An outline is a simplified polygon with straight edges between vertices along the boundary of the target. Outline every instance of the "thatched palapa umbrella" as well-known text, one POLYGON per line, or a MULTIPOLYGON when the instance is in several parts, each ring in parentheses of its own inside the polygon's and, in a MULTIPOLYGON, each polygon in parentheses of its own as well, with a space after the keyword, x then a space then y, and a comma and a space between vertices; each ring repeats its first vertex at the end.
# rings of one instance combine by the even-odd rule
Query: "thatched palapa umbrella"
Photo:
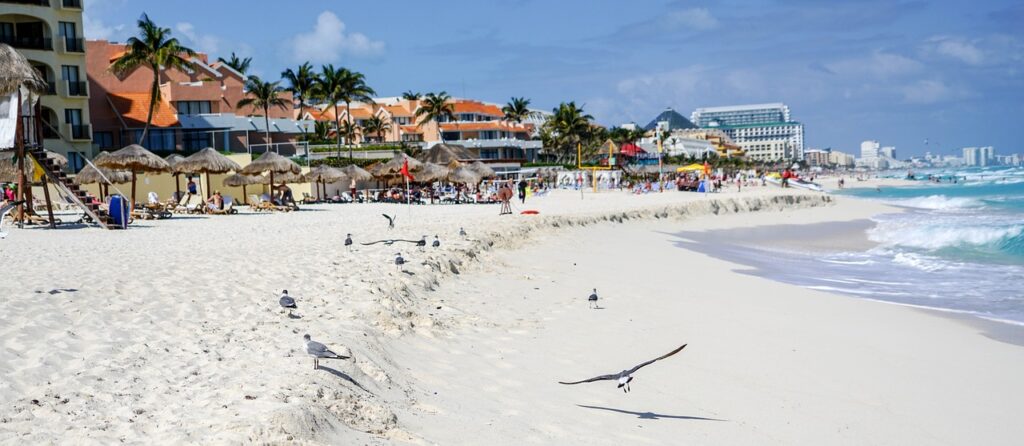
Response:
POLYGON ((341 168, 342 173, 349 179, 353 179, 357 181, 364 181, 372 179, 373 177, 371 173, 353 164, 341 168))
POLYGON ((460 145, 448 144, 436 144, 416 158, 420 161, 446 165, 453 161, 468 160, 478 158, 471 151, 460 145))
MULTIPOLYGON (((115 171, 100 167, 95 167, 88 165, 81 170, 75 177, 73 181, 77 185, 92 184, 98 184, 100 195, 100 200, 104 201, 108 191, 109 184, 125 184, 131 182, 132 178, 131 172, 120 170, 115 171)), ((106 156, 106 153, 101 153, 96 159, 106 156)))
POLYGON ((481 178, 491 178, 496 177, 496 172, 491 168, 485 164, 479 161, 476 161, 470 164, 469 163, 469 168, 475 172, 478 173, 481 178))
POLYGON ((43 77, 27 60, 24 56, 6 44, 0 44, 0 95, 10 95, 22 86, 35 93, 41 94, 45 92, 48 86, 43 77))
POLYGON ((169 172, 171 169, 170 165, 164 160, 141 146, 136 144, 132 144, 101 158, 98 157, 93 163, 98 167, 102 167, 113 170, 125 170, 130 171, 132 175, 131 183, 132 185, 131 190, 132 198, 131 207, 133 211, 136 199, 136 193, 137 173, 144 172, 169 172))
MULTIPOLYGON (((251 163, 238 172, 244 175, 258 175, 269 172, 269 182, 273 188, 274 178, 275 174, 282 175, 288 173, 297 175, 302 171, 299 165, 289 159, 271 151, 267 151, 262 155, 251 163)), ((285 179, 281 182, 287 182, 285 179)))
POLYGON ((176 154, 172 154, 165 157, 164 160, 168 162, 172 169, 171 171, 174 178, 176 191, 176 196, 181 196, 180 183, 180 176, 182 172, 176 168, 177 163, 184 159, 183 155, 176 154))
POLYGON ((248 201, 247 187, 248 185, 263 184, 267 180, 261 176, 253 176, 237 174, 234 174, 227 177, 223 180, 223 185, 230 187, 243 187, 243 204, 249 204, 248 201))
POLYGON ((318 185, 317 193, 319 190, 319 184, 323 184, 323 194, 320 194, 321 198, 326 196, 326 183, 331 182, 331 183, 343 180, 345 177, 344 173, 339 169, 325 165, 320 165, 312 168, 308 173, 304 175, 304 179, 309 182, 318 185))
POLYGON ((206 174, 207 178, 207 185, 205 193, 207 198, 211 195, 210 178, 211 174, 221 174, 233 171, 239 171, 241 168, 238 164, 218 152, 214 149, 208 147, 176 163, 175 169, 181 172, 197 174, 206 174))
POLYGON ((428 182, 432 182, 437 180, 446 178, 450 172, 449 168, 445 166, 429 162, 425 162, 417 169, 413 173, 413 174, 417 181, 428 182))
POLYGON ((456 183, 473 184, 477 183, 481 180, 481 176, 467 165, 463 165, 457 162, 453 162, 448 166, 450 169, 447 179, 452 182, 456 183))

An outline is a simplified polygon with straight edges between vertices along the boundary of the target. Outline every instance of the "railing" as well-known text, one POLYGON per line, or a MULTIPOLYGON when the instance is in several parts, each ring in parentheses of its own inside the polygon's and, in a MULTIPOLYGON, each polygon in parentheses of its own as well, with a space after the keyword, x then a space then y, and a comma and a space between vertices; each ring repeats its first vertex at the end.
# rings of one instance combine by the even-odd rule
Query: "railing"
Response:
POLYGON ((72 140, 90 140, 92 139, 89 125, 79 125, 67 124, 68 134, 72 140))
POLYGON ((83 97, 88 96, 87 82, 83 81, 65 81, 66 87, 67 87, 66 96, 79 96, 83 97))
POLYGON ((82 5, 80 0, 62 0, 62 7, 67 8, 82 9, 82 5))
POLYGON ((85 39, 81 38, 63 37, 64 52, 81 53, 85 52, 84 40, 85 39))
POLYGON ((53 50, 51 38, 32 36, 24 37, 20 36, 0 36, 0 43, 4 43, 16 48, 26 49, 53 50))
POLYGON ((48 7, 50 5, 48 0, 0 0, 0 3, 5 3, 20 4, 29 5, 44 6, 48 7))

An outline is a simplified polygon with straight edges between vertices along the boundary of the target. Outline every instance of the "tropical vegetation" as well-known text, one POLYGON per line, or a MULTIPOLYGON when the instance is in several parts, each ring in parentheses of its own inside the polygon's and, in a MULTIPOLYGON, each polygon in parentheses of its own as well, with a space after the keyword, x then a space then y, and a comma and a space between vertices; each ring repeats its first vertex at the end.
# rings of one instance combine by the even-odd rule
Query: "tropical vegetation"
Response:
POLYGON ((529 109, 530 100, 522 97, 518 98, 512 97, 508 103, 501 109, 504 114, 504 119, 520 123, 532 116, 535 113, 529 109))
MULTIPOLYGON (((425 96, 415 114, 417 121, 417 128, 428 122, 435 121, 433 122, 451 121, 455 120, 454 109, 454 105, 446 91, 442 91, 439 93, 429 93, 425 96)), ((441 142, 444 143, 443 132, 439 132, 441 135, 441 142)))
POLYGON ((145 126, 139 137, 139 145, 144 142, 151 123, 155 106, 161 98, 160 87, 161 72, 167 69, 191 69, 193 65, 191 59, 196 53, 191 49, 182 45, 176 38, 171 37, 171 30, 157 25, 144 13, 137 22, 139 35, 131 37, 127 40, 125 52, 115 59, 110 66, 111 71, 120 76, 126 75, 137 68, 143 66, 148 66, 153 72, 153 80, 150 91, 150 98, 145 126))
POLYGON ((225 59, 219 56, 218 61, 225 64, 244 76, 246 75, 253 59, 249 57, 243 59, 238 57, 233 51, 228 59, 225 59))
POLYGON ((270 108, 277 107, 287 109, 290 103, 281 97, 280 93, 284 91, 279 85, 281 81, 271 82, 262 81, 258 76, 252 75, 248 77, 245 85, 246 97, 238 101, 236 108, 250 107, 262 110, 265 119, 266 131, 266 143, 271 145, 269 113, 270 108))

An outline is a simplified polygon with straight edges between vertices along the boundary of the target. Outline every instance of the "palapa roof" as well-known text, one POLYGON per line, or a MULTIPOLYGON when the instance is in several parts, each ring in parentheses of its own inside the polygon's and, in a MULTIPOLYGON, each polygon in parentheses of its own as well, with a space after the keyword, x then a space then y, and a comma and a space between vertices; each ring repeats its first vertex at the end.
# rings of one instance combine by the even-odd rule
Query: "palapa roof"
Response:
POLYGON ((331 183, 343 180, 347 176, 339 169, 325 165, 321 165, 314 167, 302 177, 308 182, 325 181, 323 182, 331 183))
POLYGON ((470 184, 479 182, 481 178, 479 174, 468 166, 461 165, 452 169, 451 169, 447 177, 449 181, 457 183, 465 183, 470 184))
POLYGON ((16 91, 19 87, 23 86, 36 93, 42 93, 46 91, 47 85, 42 75, 27 60, 23 55, 15 50, 11 46, 4 44, 0 44, 0 95, 8 95, 16 91))
MULTIPOLYGON (((287 172, 275 173, 273 177, 274 185, 278 185, 286 183, 303 183, 307 182, 303 176, 297 173, 287 172)), ((261 177, 261 184, 270 184, 270 175, 265 175, 261 177)))
POLYGON ((423 164, 420 161, 403 153, 398 153, 390 160, 383 164, 381 168, 383 174, 394 174, 399 172, 406 160, 408 160, 409 170, 413 171, 419 168, 423 164))
POLYGON ((357 181, 363 181, 372 179, 373 177, 369 172, 353 164, 341 168, 342 173, 347 177, 351 179, 355 179, 357 181))
POLYGON ((444 165, 426 162, 413 172, 412 173, 416 181, 433 181, 447 178, 450 172, 450 169, 444 165))
POLYGON ((469 160, 477 158, 471 151, 460 145, 450 144, 436 144, 417 158, 420 161, 446 165, 454 160, 469 160))
POLYGON ((208 147, 190 156, 179 161, 174 165, 174 169, 179 172, 190 173, 216 173, 220 174, 228 172, 242 170, 238 164, 212 148, 208 147))
POLYGON ((266 184, 269 180, 261 176, 254 176, 237 174, 233 174, 225 178, 222 182, 224 186, 231 187, 238 187, 259 184, 266 184))
POLYGON ((276 175, 287 172, 298 175, 301 171, 300 166, 289 159, 274 152, 268 151, 248 165, 241 169, 240 173, 246 175, 255 175, 273 171, 276 175))
POLYGON ((132 144, 102 157, 97 157, 94 161, 97 167, 102 167, 113 170, 125 170, 139 172, 170 172, 171 166, 163 159, 144 148, 136 144, 132 144))
POLYGON ((113 184, 123 184, 131 182, 131 172, 122 170, 111 170, 100 167, 98 170, 91 165, 86 165, 75 177, 73 181, 76 185, 100 183, 106 184, 108 180, 113 184))
POLYGON ((177 173, 183 173, 182 171, 178 170, 177 165, 180 161, 185 159, 185 157, 181 155, 177 154, 171 154, 163 158, 172 167, 172 172, 177 173))
POLYGON ((490 178, 496 176, 496 172, 491 168, 480 161, 476 161, 467 166, 483 178, 490 178))

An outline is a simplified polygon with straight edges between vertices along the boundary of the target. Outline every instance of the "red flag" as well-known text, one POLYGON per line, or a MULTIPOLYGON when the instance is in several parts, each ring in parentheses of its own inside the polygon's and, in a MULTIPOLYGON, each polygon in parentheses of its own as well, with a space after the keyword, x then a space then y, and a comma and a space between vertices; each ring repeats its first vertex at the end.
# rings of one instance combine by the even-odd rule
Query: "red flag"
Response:
POLYGON ((409 172, 408 162, 408 158, 404 159, 403 165, 400 171, 401 175, 405 177, 411 181, 415 181, 415 180, 414 176, 409 172))

